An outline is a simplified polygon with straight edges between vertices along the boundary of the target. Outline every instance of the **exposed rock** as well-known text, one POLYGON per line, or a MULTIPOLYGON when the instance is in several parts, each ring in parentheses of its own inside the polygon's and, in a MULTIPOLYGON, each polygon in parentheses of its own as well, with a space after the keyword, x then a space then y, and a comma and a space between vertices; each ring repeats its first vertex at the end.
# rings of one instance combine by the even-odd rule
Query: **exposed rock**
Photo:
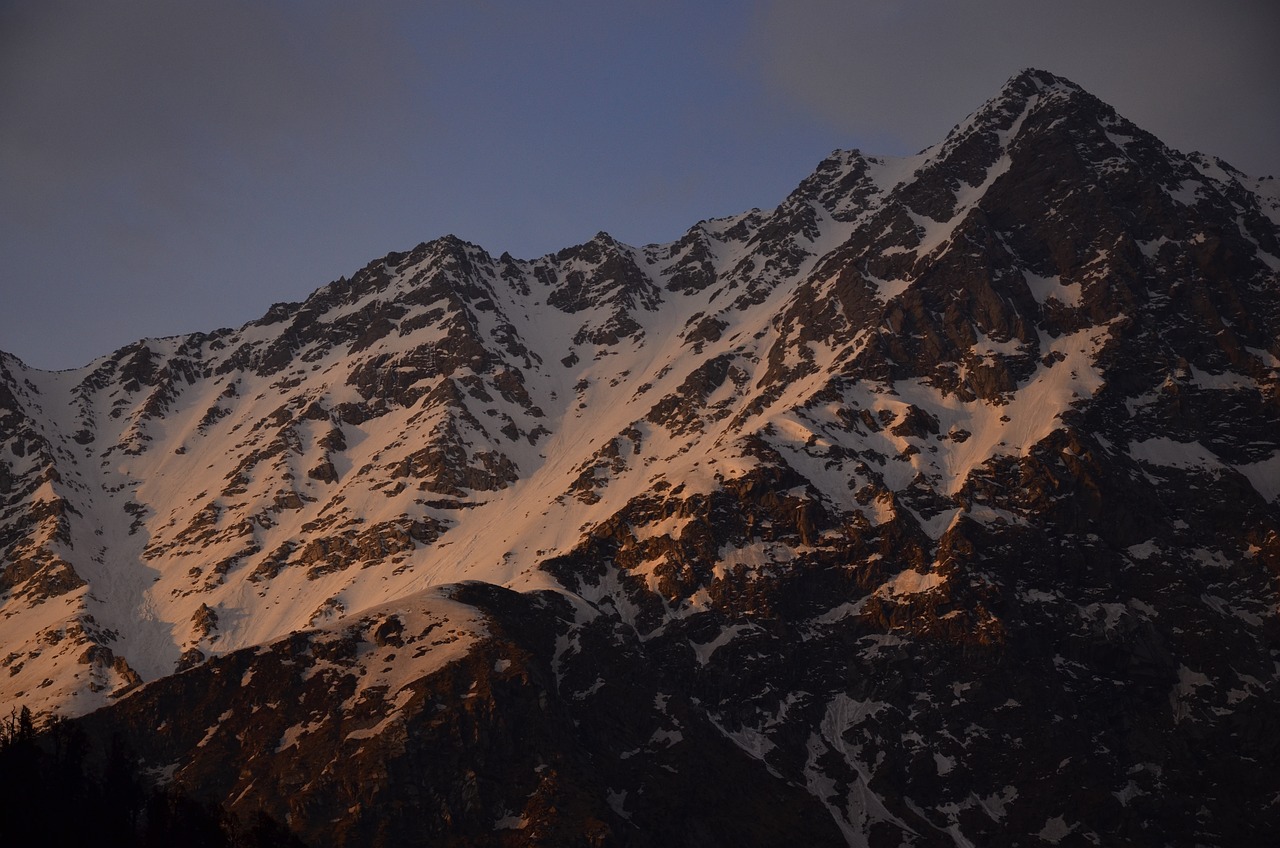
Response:
POLYGON ((647 845, 1262 844, 1277 830, 1280 588, 1280 204, 1274 188, 1207 156, 1176 153, 1067 80, 1027 70, 937 145, 904 162, 838 150, 776 208, 701 222, 676 243, 632 248, 607 236, 528 262, 448 237, 389 255, 241 329, 139 342, 71 374, 48 375, 0 354, 0 688, 13 702, 75 715, 91 734, 126 738, 145 768, 247 820, 263 812, 314 845, 647 845))

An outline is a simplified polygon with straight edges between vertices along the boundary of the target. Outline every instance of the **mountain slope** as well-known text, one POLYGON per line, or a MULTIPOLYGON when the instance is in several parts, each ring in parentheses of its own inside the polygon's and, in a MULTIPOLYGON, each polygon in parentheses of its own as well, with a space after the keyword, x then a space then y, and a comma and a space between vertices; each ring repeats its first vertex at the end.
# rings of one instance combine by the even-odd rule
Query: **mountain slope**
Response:
POLYGON ((904 160, 836 151, 776 209, 699 223, 676 243, 632 248, 607 236, 533 261, 515 260, 448 237, 384 259, 238 330, 140 342, 77 371, 46 373, 0 359, 3 690, 13 701, 87 717, 87 726, 130 733, 150 765, 243 811, 265 809, 317 844, 427 844, 452 832, 462 844, 599 842, 790 843, 804 826, 809 844, 953 844, 1087 839, 1112 844, 1245 841, 1277 818, 1273 716, 1280 700, 1276 582, 1280 569, 1280 192, 1207 156, 1174 152, 1071 82, 1026 70, 936 146, 904 160), (394 809, 436 824, 368 829, 394 809), (488 779, 463 798, 453 781, 468 771, 488 779), (138 733, 152 714, 171 717, 152 738, 138 733), (352 746, 352 756, 323 761, 334 744, 352 746), (775 825, 749 813, 767 802, 775 825))

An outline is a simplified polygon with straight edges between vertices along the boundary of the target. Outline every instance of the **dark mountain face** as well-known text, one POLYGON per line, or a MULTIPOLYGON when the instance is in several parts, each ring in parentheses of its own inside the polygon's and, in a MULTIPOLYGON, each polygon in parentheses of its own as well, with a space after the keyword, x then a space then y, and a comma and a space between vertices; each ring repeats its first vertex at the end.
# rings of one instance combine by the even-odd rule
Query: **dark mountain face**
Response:
POLYGON ((835 152, 776 209, 700 223, 674 244, 631 248, 606 236, 532 262, 446 238, 387 258, 236 331, 141 342, 74 372, 46 374, 0 359, 0 544, 8 698, 72 715, 96 739, 120 734, 157 777, 247 818, 263 811, 311 845, 715 845, 1260 844, 1279 824, 1280 711, 1280 191, 1207 156, 1175 152, 1066 80, 1026 70, 937 146, 904 161, 835 152))

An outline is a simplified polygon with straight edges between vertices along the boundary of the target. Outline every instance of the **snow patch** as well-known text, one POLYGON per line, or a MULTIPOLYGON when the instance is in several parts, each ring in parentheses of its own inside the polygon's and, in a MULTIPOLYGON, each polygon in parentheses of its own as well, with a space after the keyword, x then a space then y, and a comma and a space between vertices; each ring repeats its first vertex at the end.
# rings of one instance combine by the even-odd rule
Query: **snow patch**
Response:
POLYGON ((1197 441, 1187 442, 1179 442, 1166 437, 1156 437, 1150 439, 1129 443, 1129 454, 1135 460, 1159 466, 1188 469, 1192 468, 1210 470, 1222 469, 1222 463, 1215 454, 1197 441))
POLYGON ((876 593, 883 594, 893 597, 912 595, 927 592, 945 583, 947 578, 936 572, 929 572, 923 573, 910 569, 900 572, 877 588, 876 593))

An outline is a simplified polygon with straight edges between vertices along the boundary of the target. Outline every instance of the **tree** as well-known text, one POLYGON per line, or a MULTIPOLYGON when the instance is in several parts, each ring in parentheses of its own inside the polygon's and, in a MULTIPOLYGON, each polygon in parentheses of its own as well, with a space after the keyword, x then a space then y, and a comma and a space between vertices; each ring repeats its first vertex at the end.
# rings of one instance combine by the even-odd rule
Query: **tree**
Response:
POLYGON ((42 778, 33 717, 28 707, 24 706, 19 710, 13 709, 7 718, 0 722, 0 845, 19 847, 38 844, 41 818, 39 807, 42 795, 42 778))
POLYGON ((10 714, 0 725, 0 750, 6 749, 15 745, 33 743, 36 735, 33 716, 28 706, 24 705, 20 708, 12 708, 10 714))
POLYGON ((112 739, 102 777, 102 798, 107 819, 107 832, 109 844, 130 845, 135 844, 138 827, 138 820, 144 804, 146 795, 145 788, 137 772, 136 759, 119 735, 115 734, 112 739))

